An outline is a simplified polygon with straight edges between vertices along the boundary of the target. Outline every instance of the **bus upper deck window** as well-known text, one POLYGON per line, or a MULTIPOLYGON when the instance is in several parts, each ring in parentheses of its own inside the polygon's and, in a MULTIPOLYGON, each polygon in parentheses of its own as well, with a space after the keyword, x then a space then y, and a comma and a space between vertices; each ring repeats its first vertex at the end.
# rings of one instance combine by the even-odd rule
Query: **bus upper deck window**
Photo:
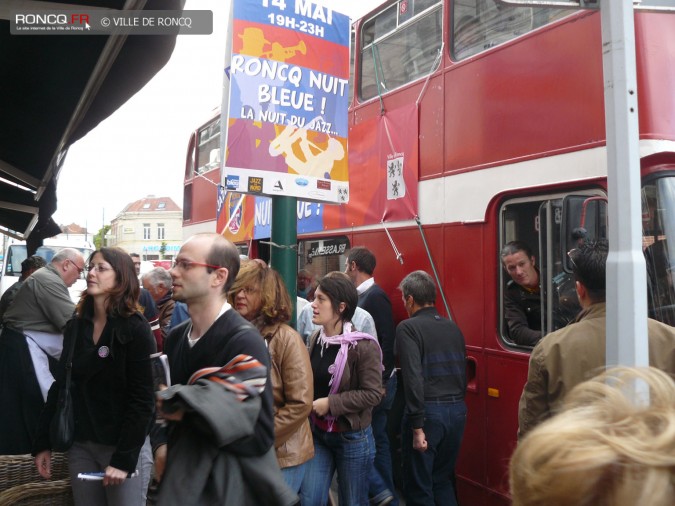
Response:
POLYGON ((546 7, 531 7, 508 5, 503 4, 494 0, 462 0, 453 2, 452 17, 452 51, 455 61, 464 59, 501 44, 574 12, 569 9, 558 9, 546 7))
POLYGON ((423 77, 433 71, 442 42, 442 3, 438 0, 421 0, 416 2, 398 2, 387 7, 372 18, 364 22, 361 29, 361 39, 359 51, 360 92, 359 97, 363 100, 367 100, 423 77))
POLYGON ((468 15, 464 15, 459 21, 455 30, 454 45, 454 53, 457 59, 463 59, 477 53, 483 49, 484 37, 478 18, 468 15))

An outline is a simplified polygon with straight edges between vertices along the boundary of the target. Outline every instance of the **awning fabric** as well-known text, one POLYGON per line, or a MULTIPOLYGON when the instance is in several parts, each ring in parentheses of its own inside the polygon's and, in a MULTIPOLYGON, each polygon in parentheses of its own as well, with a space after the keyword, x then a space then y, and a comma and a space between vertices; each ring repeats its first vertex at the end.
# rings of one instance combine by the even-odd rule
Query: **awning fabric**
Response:
MULTIPOLYGON (((57 207, 55 186, 68 146, 84 136, 123 104, 146 84, 169 60, 175 45, 175 35, 89 36, 11 35, 8 9, 1 12, 0 27, 0 179, 0 231, 29 240, 29 249, 34 249, 44 239, 60 232, 51 217, 57 207)), ((49 2, 59 9, 69 6, 95 7, 116 9, 183 10, 184 0, 92 0, 66 1, 44 0, 40 2, 10 0, 11 10, 28 9, 49 2)), ((92 159, 92 172, 96 172, 96 161, 92 159)))

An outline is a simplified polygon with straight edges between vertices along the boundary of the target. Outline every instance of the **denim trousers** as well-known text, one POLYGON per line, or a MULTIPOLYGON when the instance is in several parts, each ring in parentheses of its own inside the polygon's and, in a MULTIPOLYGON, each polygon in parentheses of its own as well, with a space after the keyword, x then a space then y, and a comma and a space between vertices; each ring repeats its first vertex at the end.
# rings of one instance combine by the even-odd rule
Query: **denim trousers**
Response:
POLYGON ((366 429, 360 430, 340 432, 326 432, 315 427, 312 428, 315 452, 314 458, 307 462, 307 467, 301 489, 301 504, 311 506, 325 506, 328 501, 329 491, 333 475, 337 471, 339 505, 368 506, 368 476, 374 457, 374 448, 372 444, 372 431, 370 425, 366 429))
POLYGON ((138 475, 127 479, 120 485, 103 486, 102 481, 85 481, 77 478, 78 473, 104 471, 116 449, 115 447, 91 442, 75 442, 68 452, 69 470, 75 506, 145 506, 153 461, 149 438, 147 437, 139 455, 137 466, 138 475))
POLYGON ((369 474, 369 496, 372 502, 376 504, 390 496, 395 496, 390 506, 398 506, 393 478, 391 452, 387 427, 388 416, 395 397, 397 386, 397 378, 394 373, 385 383, 385 395, 380 404, 373 409, 371 426, 376 450, 374 464, 369 474))
POLYGON ((428 447, 424 453, 413 449, 413 431, 408 417, 404 415, 402 433, 403 477, 403 490, 407 506, 452 506, 457 505, 455 490, 455 465, 459 451, 465 426, 467 410, 466 405, 463 401, 441 401, 425 402, 424 432, 428 447))
POLYGON ((299 493, 304 477, 307 467, 307 462, 302 462, 304 463, 298 465, 281 468, 281 472, 285 482, 294 492, 299 493))

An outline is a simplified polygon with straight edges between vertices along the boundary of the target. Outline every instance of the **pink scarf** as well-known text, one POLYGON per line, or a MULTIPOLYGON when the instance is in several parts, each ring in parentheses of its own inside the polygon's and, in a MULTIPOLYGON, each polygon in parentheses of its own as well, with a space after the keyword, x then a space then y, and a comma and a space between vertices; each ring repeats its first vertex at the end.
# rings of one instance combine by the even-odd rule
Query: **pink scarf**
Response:
MULTIPOLYGON (((352 322, 344 322, 343 334, 327 337, 322 326, 317 342, 322 347, 321 354, 326 346, 333 345, 340 345, 335 361, 329 368, 328 371, 331 375, 329 383, 329 395, 338 393, 345 367, 346 367, 349 348, 357 347, 358 341, 366 339, 371 340, 376 344, 380 353, 380 365, 382 372, 384 369, 382 362, 382 353, 378 340, 371 335, 353 330, 352 322)), ((332 431, 335 422, 337 418, 331 415, 327 415, 323 418, 328 422, 328 433, 332 431)))

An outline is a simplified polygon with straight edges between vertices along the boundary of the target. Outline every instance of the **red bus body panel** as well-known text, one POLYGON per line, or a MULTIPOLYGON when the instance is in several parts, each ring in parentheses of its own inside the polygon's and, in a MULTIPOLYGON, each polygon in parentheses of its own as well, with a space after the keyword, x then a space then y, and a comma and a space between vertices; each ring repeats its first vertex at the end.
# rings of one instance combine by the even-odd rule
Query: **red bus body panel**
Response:
MULTIPOLYGON (((419 118, 419 178, 421 182, 444 178, 451 184, 453 175, 600 147, 606 144, 600 15, 597 11, 580 12, 461 62, 454 62, 448 53, 447 16, 451 2, 445 2, 445 41, 443 61, 425 85, 425 78, 383 95, 385 111, 420 100, 419 118)), ((518 401, 527 375, 529 354, 507 348, 499 334, 499 208, 505 198, 545 191, 570 191, 590 185, 605 187, 605 179, 570 181, 555 185, 524 189, 514 173, 511 187, 491 196, 482 221, 424 224, 423 231, 452 315, 465 336, 469 358, 467 399, 468 419, 458 466, 460 500, 464 504, 508 504, 508 460, 516 443, 518 401)), ((640 139, 675 141, 675 15, 642 12, 635 15, 637 57, 640 139)), ((434 272, 417 226, 390 227, 391 238, 403 255, 403 266, 398 260, 382 227, 338 232, 347 236, 352 245, 364 245, 373 251, 378 261, 376 279, 391 297, 397 322, 405 317, 397 285, 406 274, 418 269, 434 272)), ((210 181, 186 174, 186 192, 191 188, 192 215, 187 225, 215 219, 217 170, 204 174, 210 181)), ((379 98, 364 103, 354 102, 350 111, 350 124, 356 124, 381 114, 379 98)), ((672 169, 675 159, 672 152, 646 159, 642 174, 665 167, 672 169)), ((310 237, 331 237, 337 233, 326 230, 310 237)), ((436 307, 445 314, 441 297, 436 307)), ((465 188, 466 192, 480 192, 481 188, 465 188)), ((563 181, 566 167, 560 166, 563 181)))

